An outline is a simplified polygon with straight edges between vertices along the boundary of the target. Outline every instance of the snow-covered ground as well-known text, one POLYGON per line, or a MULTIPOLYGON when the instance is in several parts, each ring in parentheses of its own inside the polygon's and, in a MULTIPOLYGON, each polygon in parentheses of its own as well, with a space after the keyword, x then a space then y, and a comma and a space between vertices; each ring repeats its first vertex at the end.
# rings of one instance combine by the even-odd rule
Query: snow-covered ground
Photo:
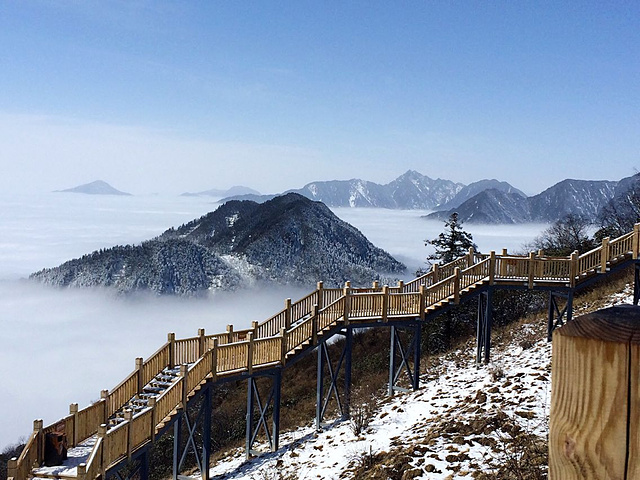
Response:
MULTIPOLYGON (((360 477, 365 469, 371 476, 377 468, 381 475, 366 478, 474 479, 518 464, 543 462, 546 457, 546 443, 551 392, 551 345, 546 340, 546 318, 539 317, 535 322, 523 325, 513 331, 510 341, 493 349, 491 365, 477 367, 474 363, 474 346, 471 341, 463 348, 434 361, 424 369, 420 391, 397 395, 382 402, 362 434, 355 436, 351 422, 337 422, 317 433, 309 418, 309 425, 282 435, 280 452, 265 454, 246 462, 243 449, 234 450, 218 461, 210 470, 213 479, 331 479, 360 477)), ((624 292, 612 296, 608 304, 632 303, 632 287, 627 287, 624 292)))

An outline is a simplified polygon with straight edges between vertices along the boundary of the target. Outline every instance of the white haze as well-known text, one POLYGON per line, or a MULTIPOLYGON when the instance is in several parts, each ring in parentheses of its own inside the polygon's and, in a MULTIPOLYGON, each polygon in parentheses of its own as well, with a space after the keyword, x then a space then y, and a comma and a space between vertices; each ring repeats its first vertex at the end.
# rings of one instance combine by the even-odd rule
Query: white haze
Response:
MULTIPOLYGON (((94 250, 120 244, 137 243, 213 210, 218 206, 208 198, 150 196, 144 197, 119 197, 50 193, 37 196, 0 197, 0 329, 3 333, 0 358, 4 373, 0 389, 0 449, 29 435, 33 419, 40 418, 48 425, 66 414, 70 403, 77 402, 82 407, 99 398, 100 390, 113 387, 133 370, 135 356, 147 357, 166 341, 167 332, 175 332, 179 337, 194 336, 200 327, 209 333, 222 331, 229 322, 240 328, 249 326, 252 320, 264 320, 281 309, 285 298, 297 299, 307 293, 305 289, 290 287, 265 287, 231 293, 220 293, 206 299, 161 298, 141 295, 124 299, 104 290, 54 289, 23 280, 31 272, 56 265, 94 250)), ((442 229, 442 222, 425 221, 419 217, 428 212, 339 208, 334 210, 340 217, 356 226, 373 242, 407 264, 409 273, 422 266, 429 251, 424 245, 424 238, 434 238, 442 229)), ((504 248, 516 249, 539 233, 544 225, 521 226, 467 226, 482 251, 504 248)))

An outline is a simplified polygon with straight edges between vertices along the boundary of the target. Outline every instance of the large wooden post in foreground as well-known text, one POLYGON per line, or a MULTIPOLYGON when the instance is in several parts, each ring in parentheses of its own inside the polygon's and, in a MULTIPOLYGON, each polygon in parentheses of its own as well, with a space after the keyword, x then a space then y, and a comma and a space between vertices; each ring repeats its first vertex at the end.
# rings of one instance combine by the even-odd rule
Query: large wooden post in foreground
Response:
POLYGON ((640 306, 622 305, 601 310, 575 319, 553 333, 552 382, 549 445, 549 480, 640 479, 640 306))

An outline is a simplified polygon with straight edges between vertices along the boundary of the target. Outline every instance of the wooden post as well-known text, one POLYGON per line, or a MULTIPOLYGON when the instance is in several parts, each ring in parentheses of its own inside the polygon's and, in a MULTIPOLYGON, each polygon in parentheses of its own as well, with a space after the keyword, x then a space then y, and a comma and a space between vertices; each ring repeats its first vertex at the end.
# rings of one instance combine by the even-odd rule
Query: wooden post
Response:
POLYGON ((609 243, 610 239, 609 237, 605 237, 602 242, 601 253, 601 273, 606 273, 607 265, 607 263, 609 259, 609 243))
POLYGON ((578 268, 579 254, 577 250, 572 252, 570 258, 570 274, 569 272, 570 285, 572 288, 575 287, 576 282, 578 273, 578 268))
POLYGON ((389 300, 389 289, 388 285, 384 285, 382 288, 382 311, 381 313, 383 322, 386 322, 388 318, 389 300))
POLYGON ((184 364, 180 366, 180 375, 182 383, 181 408, 186 410, 188 401, 188 365, 184 364))
POLYGON ((227 343, 233 343, 234 341, 234 336, 233 325, 229 324, 226 327, 227 339, 227 343))
POLYGON ((17 459, 18 458, 14 457, 8 461, 7 466, 7 480, 18 480, 14 477, 17 477, 17 459))
POLYGON ((151 426, 150 437, 152 444, 155 443, 155 432, 158 421, 157 417, 156 404, 156 397, 150 397, 147 404, 150 409, 151 407, 151 426))
POLYGON ((98 432, 98 436, 102 439, 102 457, 100 460, 101 467, 100 465, 101 480, 106 480, 106 467, 104 459, 107 455, 108 449, 107 443, 108 441, 107 431, 108 433, 108 427, 106 423, 104 423, 99 426, 98 432))
POLYGON ((420 315, 420 319, 424 321, 426 317, 426 289, 425 285, 420 285, 419 288, 419 295, 420 293, 419 302, 420 306, 419 307, 420 315))
POLYGON ((78 437, 77 433, 79 429, 77 424, 78 420, 78 403, 72 403, 69 408, 69 412, 72 417, 73 415, 73 428, 71 432, 67 432, 67 441, 70 443, 69 447, 71 448, 76 446, 78 442, 78 437))
POLYGON ((286 356, 288 352, 287 341, 287 330, 283 327, 282 326, 280 330, 281 344, 281 365, 284 366, 286 362, 286 356))
POLYGON ((33 429, 35 434, 37 434, 36 441, 37 458, 36 462, 37 466, 41 466, 44 460, 44 446, 43 423, 43 419, 35 419, 33 425, 33 429))
POLYGON ((490 285, 494 285, 495 281, 496 269, 496 254, 494 250, 490 251, 489 264, 489 281, 490 285))
POLYGON ((633 228, 632 249, 632 257, 634 260, 638 258, 640 254, 639 249, 640 251, 640 223, 636 223, 633 228))
POLYGON ((470 249, 469 250, 467 256, 467 268, 471 267, 474 263, 475 257, 474 258, 475 252, 473 246, 468 248, 470 249))
POLYGON ((144 361, 142 357, 137 357, 135 360, 135 368, 137 379, 137 392, 138 394, 142 393, 144 385, 142 372, 143 366, 144 361))
POLYGON ((433 284, 438 283, 439 279, 439 265, 438 263, 434 263, 432 266, 433 278, 433 284))
POLYGON ((619 305, 576 318, 553 332, 552 380, 549 437, 549 480, 640 479, 640 405, 637 400, 640 396, 640 307, 629 305, 619 305))
POLYGON ((379 287, 379 282, 380 281, 376 280, 372 282, 372 288, 374 291, 378 289, 379 287))
MULTIPOLYGON (((103 401, 104 408, 103 411, 103 417, 102 419, 103 423, 106 423, 110 415, 109 408, 109 400, 108 402, 109 395, 109 391, 106 389, 102 390, 101 391, 101 401, 103 401)), ((76 445, 79 440, 81 439, 76 438, 76 445)))
POLYGON ((291 298, 287 298, 286 300, 285 298, 285 325, 284 325, 286 329, 290 329, 292 321, 291 314, 291 308, 292 302, 291 298))
POLYGON ((258 338, 257 333, 257 329, 259 325, 259 322, 257 321, 252 321, 251 327, 253 331, 254 337, 254 338, 258 338))
POLYGON ((203 328, 199 328, 198 330, 199 344, 199 353, 198 357, 200 358, 201 357, 205 354, 206 350, 206 340, 205 329, 203 328))
POLYGON ((535 254, 532 252, 529 253, 528 272, 528 287, 529 289, 533 289, 534 285, 535 275, 535 269, 536 265, 535 254))
POLYGON ((77 479, 80 480, 86 480, 86 463, 80 463, 77 467, 77 479))
POLYGON ((253 360, 254 340, 253 336, 254 338, 253 332, 248 332, 247 337, 248 344, 247 355, 247 366, 248 374, 252 374, 253 368, 253 360))
POLYGON ((455 277, 454 282, 454 304, 459 304, 460 302, 460 289, 461 271, 459 267, 455 267, 454 273, 455 277))
POLYGON ((312 335, 311 342, 312 340, 312 345, 316 345, 317 343, 318 327, 318 315, 319 311, 317 305, 314 305, 313 311, 312 322, 312 335))
POLYGON ((126 426, 127 430, 127 458, 131 461, 132 445, 132 422, 133 414, 132 410, 128 409, 124 411, 124 419, 127 424, 126 426))
POLYGON ((172 333, 168 333, 169 353, 169 368, 174 368, 175 366, 175 333, 171 332, 172 333))
MULTIPOLYGON (((502 258, 500 262, 500 270, 499 275, 503 277, 506 276, 507 272, 506 266, 506 259, 502 258)), ((501 257, 506 257, 508 255, 507 251, 508 252, 506 248, 503 248, 502 251, 501 257)))
POLYGON ((404 288, 404 282, 401 280, 399 280, 398 283, 398 292, 401 293, 403 292, 404 288))
POLYGON ((320 309, 324 308, 324 301, 323 296, 324 294, 323 283, 324 282, 321 281, 317 282, 317 286, 318 296, 317 303, 320 309))
POLYGON ((218 338, 214 338, 213 341, 213 345, 211 357, 211 370, 212 378, 214 382, 217 380, 217 376, 218 350, 219 342, 218 338))
POLYGON ((343 316, 344 324, 346 327, 349 323, 350 304, 351 302, 350 296, 351 294, 350 286, 350 282, 346 281, 343 293, 345 298, 344 305, 344 311, 343 316))

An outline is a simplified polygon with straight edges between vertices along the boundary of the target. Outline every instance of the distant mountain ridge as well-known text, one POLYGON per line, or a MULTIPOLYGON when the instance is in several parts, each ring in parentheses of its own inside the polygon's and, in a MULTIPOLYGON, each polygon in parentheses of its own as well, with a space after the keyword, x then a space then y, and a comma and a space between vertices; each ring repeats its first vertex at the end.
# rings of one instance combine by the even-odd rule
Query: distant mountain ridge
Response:
POLYGON ((384 251, 374 246, 355 228, 337 217, 324 205, 297 194, 291 193, 261 204, 248 201, 229 201, 211 213, 177 228, 170 228, 158 237, 137 246, 116 247, 98 251, 55 267, 34 273, 30 278, 56 286, 98 286, 111 287, 123 292, 145 290, 160 294, 195 295, 215 289, 232 290, 259 280, 283 284, 312 285, 321 280, 328 286, 339 286, 349 279, 356 285, 368 284, 373 279, 386 279, 405 270, 405 266, 384 251))
POLYGON ((117 195, 130 196, 131 194, 116 189, 110 185, 106 182, 101 180, 97 180, 92 182, 74 187, 69 189, 62 190, 58 190, 55 192, 68 193, 78 193, 96 195, 117 195))
POLYGON ((225 190, 217 189, 212 189, 204 191, 198 192, 193 193, 189 192, 182 193, 181 196, 203 196, 218 197, 218 198, 235 196, 246 195, 250 195, 261 196, 260 192, 245 186, 234 186, 230 188, 225 190))
POLYGON ((537 222, 545 223, 556 221, 571 213, 583 216, 589 219, 595 219, 601 210, 613 197, 619 182, 613 181, 593 181, 568 179, 560 182, 540 193, 531 197, 522 197, 521 195, 493 189, 483 191, 467 200, 457 207, 435 212, 425 217, 443 220, 449 217, 452 212, 457 212, 460 221, 468 223, 491 223, 495 224, 537 222))

